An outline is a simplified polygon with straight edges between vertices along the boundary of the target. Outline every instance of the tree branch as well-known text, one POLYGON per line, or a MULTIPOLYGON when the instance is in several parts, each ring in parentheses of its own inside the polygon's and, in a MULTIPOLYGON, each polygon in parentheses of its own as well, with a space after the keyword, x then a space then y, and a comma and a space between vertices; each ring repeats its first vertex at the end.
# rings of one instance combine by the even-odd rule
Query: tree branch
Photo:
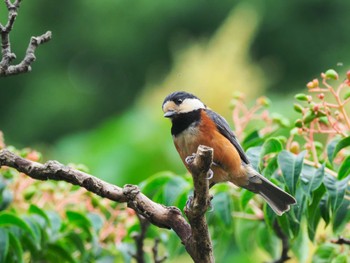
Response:
POLYGON ((289 243, 288 237, 283 232, 280 226, 277 221, 278 220, 275 220, 273 225, 276 235, 281 239, 282 243, 282 250, 280 258, 274 261, 273 263, 283 263, 290 259, 289 255, 288 257, 288 252, 290 248, 289 243))
POLYGON ((11 65, 11 62, 16 58, 15 54, 11 52, 10 33, 12 30, 17 16, 17 12, 20 6, 21 0, 16 0, 12 4, 10 0, 4 0, 6 6, 8 10, 8 20, 5 26, 0 23, 1 44, 2 58, 0 62, 0 77, 18 74, 27 72, 31 71, 31 65, 35 60, 35 51, 38 46, 51 40, 52 35, 50 31, 48 31, 44 34, 40 36, 36 37, 32 37, 28 47, 24 58, 19 64, 15 65, 11 65))
POLYGON ((136 233, 132 236, 135 241, 136 245, 136 251, 135 253, 131 253, 131 256, 135 259, 137 263, 144 263, 145 261, 144 254, 144 241, 146 237, 146 233, 150 225, 149 221, 147 220, 142 216, 138 214, 137 214, 140 224, 140 232, 136 233))
POLYGON ((208 182, 207 175, 212 159, 213 152, 211 148, 200 146, 197 153, 192 159, 190 166, 193 177, 195 190, 195 194, 194 198, 186 209, 186 215, 189 217, 190 225, 186 220, 178 208, 172 206, 168 207, 158 203, 154 202, 140 192, 139 187, 132 185, 126 185, 122 188, 106 182, 91 175, 61 164, 56 161, 49 161, 44 164, 25 159, 13 153, 6 149, 0 150, 0 166, 6 166, 11 167, 37 180, 48 180, 65 181, 74 185, 78 185, 102 197, 121 203, 125 202, 131 208, 151 223, 161 228, 173 229, 180 239, 189 254, 195 262, 214 262, 211 242, 205 217, 205 213, 209 205, 210 201, 208 182))
POLYGON ((189 200, 184 212, 189 220, 192 230, 192 234, 190 238, 190 242, 187 244, 191 247, 186 250, 193 250, 195 253, 195 262, 214 262, 213 250, 205 214, 210 205, 211 196, 209 194, 209 180, 208 176, 212 162, 213 158, 213 149, 202 145, 200 145, 197 150, 197 154, 185 159, 188 163, 193 179, 194 185, 194 197, 189 200))
POLYGON ((153 255, 153 257, 154 263, 161 263, 163 262, 168 258, 167 255, 165 255, 161 257, 158 256, 158 246, 160 241, 159 238, 155 238, 154 245, 152 249, 153 255))
POLYGON ((350 245, 350 239, 345 238, 341 236, 337 239, 333 240, 330 241, 335 244, 339 244, 341 245, 343 244, 350 245))

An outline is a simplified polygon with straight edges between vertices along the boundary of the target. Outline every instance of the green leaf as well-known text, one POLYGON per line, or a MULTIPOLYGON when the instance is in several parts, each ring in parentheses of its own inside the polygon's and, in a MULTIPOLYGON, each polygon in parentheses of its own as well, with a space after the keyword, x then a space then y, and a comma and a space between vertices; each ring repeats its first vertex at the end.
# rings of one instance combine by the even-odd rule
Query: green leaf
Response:
POLYGON ((297 262, 307 262, 307 260, 309 256, 309 251, 310 247, 308 243, 309 243, 307 236, 305 232, 306 231, 300 231, 297 237, 291 243, 291 250, 292 250, 294 255, 296 256, 298 260, 297 262))
POLYGON ((336 144, 332 157, 332 160, 330 161, 334 161, 333 160, 336 156, 339 151, 346 147, 350 145, 350 136, 347 137, 342 139, 336 144))
POLYGON ((327 206, 328 193, 326 193, 326 195, 321 199, 319 207, 320 208, 320 212, 321 216, 325 222, 327 227, 328 223, 329 225, 330 219, 330 209, 328 205, 327 206))
POLYGON ((346 177, 350 174, 350 155, 346 157, 342 163, 339 169, 338 174, 338 180, 340 180, 346 177))
POLYGON ((304 192, 308 198, 310 204, 312 201, 312 192, 318 188, 321 184, 322 183, 325 171, 325 168, 324 163, 321 167, 316 170, 314 169, 309 169, 309 173, 306 172, 307 168, 311 168, 312 167, 305 166, 303 170, 303 173, 301 177, 301 186, 304 192))
POLYGON ((253 198, 255 194, 253 192, 243 189, 241 192, 241 198, 240 198, 242 210, 246 210, 245 209, 249 201, 253 198))
POLYGON ((45 212, 45 211, 40 208, 37 206, 33 204, 31 204, 29 208, 29 213, 34 214, 36 214, 43 218, 48 226, 52 225, 51 224, 50 220, 48 216, 45 212))
POLYGON ((338 137, 334 139, 327 145, 327 156, 329 161, 332 166, 333 163, 333 156, 337 145, 341 139, 338 137))
POLYGON ((349 260, 349 256, 344 253, 337 255, 332 261, 331 263, 349 263, 348 258, 349 260))
POLYGON ((47 251, 47 253, 49 253, 55 257, 58 262, 57 258, 63 259, 65 263, 66 262, 70 262, 74 263, 76 262, 73 257, 72 257, 70 252, 69 252, 62 246, 58 244, 48 244, 47 251))
POLYGON ((349 221, 350 221, 350 208, 349 210, 350 205, 350 201, 345 199, 344 199, 342 203, 338 209, 337 209, 336 213, 333 217, 333 225, 332 223, 333 228, 333 232, 341 234, 341 232, 349 221))
POLYGON ((19 228, 32 236, 32 238, 36 238, 35 234, 28 224, 22 219, 19 217, 13 214, 6 212, 4 212, 0 214, 0 226, 15 226, 19 228))
POLYGON ((288 220, 288 215, 286 213, 281 216, 277 217, 277 220, 279 225, 282 230, 288 237, 290 239, 294 238, 294 232, 296 232, 297 231, 293 231, 290 223, 294 222, 292 220, 288 220))
POLYGON ((260 146, 255 146, 257 147, 252 147, 248 149, 246 153, 250 162, 254 169, 259 170, 258 167, 260 160, 260 154, 262 147, 260 146))
POLYGON ((42 235, 42 224, 40 224, 40 220, 42 223, 42 218, 37 216, 32 216, 30 217, 26 215, 23 218, 28 225, 34 233, 35 237, 34 240, 32 237, 31 239, 36 247, 36 249, 40 249, 40 242, 42 238, 41 233, 42 235))
POLYGON ((263 139, 259 134, 258 130, 253 130, 251 133, 246 136, 242 142, 242 144, 243 148, 247 150, 248 149, 252 147, 254 147, 260 145, 263 141, 263 139))
POLYGON ((334 245, 328 244, 321 244, 317 249, 312 259, 312 262, 323 263, 329 263, 333 259, 337 252, 336 253, 336 248, 334 245))
POLYGON ((94 236, 94 234, 91 222, 85 214, 74 211, 66 211, 66 215, 68 220, 69 220, 68 226, 72 227, 72 225, 73 225, 80 228, 87 236, 87 241, 90 241, 94 236))
POLYGON ((9 236, 7 230, 3 228, 0 228, 0 263, 5 262, 5 260, 7 256, 9 248, 9 236))
POLYGON ((329 195, 329 201, 331 209, 331 210, 334 214, 336 211, 340 206, 343 201, 344 195, 345 195, 345 191, 349 181, 350 177, 350 176, 349 176, 345 178, 340 181, 336 180, 333 176, 326 174, 324 178, 324 183, 326 187, 327 191, 329 195))
POLYGON ((292 195, 294 195, 296 190, 296 186, 300 176, 303 164, 303 161, 306 151, 304 151, 300 153, 296 156, 293 154, 285 150, 284 150, 279 153, 278 158, 278 163, 282 171, 282 174, 287 187, 289 191, 292 195))
POLYGON ((266 224, 271 232, 274 232, 274 223, 277 217, 273 210, 270 207, 270 206, 265 203, 263 208, 264 214, 264 219, 266 224))
POLYGON ((298 203, 290 208, 293 210, 295 216, 294 220, 295 218, 298 222, 299 224, 301 221, 301 219, 304 214, 307 204, 306 200, 306 196, 304 192, 301 188, 302 187, 298 187, 295 192, 294 196, 298 203))
POLYGON ((14 251, 13 252, 16 258, 16 261, 14 262, 22 263, 23 261, 23 249, 20 242, 16 236, 10 232, 8 232, 9 236, 10 251, 14 251))
POLYGON ((256 231, 259 224, 259 221, 248 220, 242 219, 235 219, 236 227, 234 234, 235 232, 235 237, 237 241, 237 245, 242 249, 245 251, 253 251, 257 243, 256 240, 256 231))
POLYGON ((164 185, 163 189, 164 205, 174 205, 175 202, 179 195, 183 192, 189 193, 191 186, 183 177, 178 176, 174 176, 164 185))
POLYGON ((50 225, 51 227, 47 230, 50 240, 54 242, 58 237, 60 233, 59 234, 62 224, 62 222, 60 216, 55 212, 51 211, 47 211, 46 213, 50 221, 50 225))
POLYGON ((75 223, 80 226, 84 225, 85 226, 91 227, 91 221, 82 213, 74 211, 69 210, 65 212, 67 213, 66 214, 67 218, 70 222, 71 223, 75 223))
POLYGON ((211 203, 213 209, 212 213, 214 214, 216 219, 216 223, 220 224, 224 224, 222 225, 227 228, 231 226, 232 222, 232 215, 231 215, 233 208, 232 210, 232 205, 231 198, 228 193, 229 192, 218 192, 214 197, 211 203))
POLYGON ((262 223, 258 225, 256 236, 258 245, 268 253, 272 257, 270 258, 275 258, 278 256, 279 252, 279 246, 280 240, 274 235, 272 233, 269 228, 267 228, 265 224, 262 223))
POLYGON ((260 154, 260 165, 259 165, 261 169, 263 164, 262 160, 265 155, 272 153, 277 153, 281 151, 282 151, 283 147, 281 143, 278 139, 272 137, 265 141, 265 142, 262 146, 260 154))
POLYGON ((13 195, 11 191, 7 189, 3 189, 5 190, 1 193, 0 191, 0 211, 4 210, 10 205, 13 200, 13 195))
POLYGON ((280 140, 277 139, 273 137, 265 141, 265 142, 262 146, 261 150, 260 155, 261 158, 265 156, 267 154, 273 153, 277 153, 281 151, 282 151, 283 147, 280 141, 280 140))
POLYGON ((103 220, 100 215, 96 213, 91 213, 91 212, 87 214, 87 217, 91 223, 93 227, 96 232, 100 231, 100 230, 103 226, 104 223, 103 220))
POLYGON ((82 255, 85 253, 85 248, 84 241, 82 236, 76 233, 72 232, 70 232, 65 238, 65 240, 69 241, 80 251, 82 255))
POLYGON ((319 208, 321 199, 326 191, 325 187, 322 183, 319 188, 312 192, 312 202, 308 207, 306 211, 307 211, 307 219, 308 217, 307 223, 309 239, 312 241, 314 240, 317 228, 318 225, 321 217, 321 213, 319 208))
POLYGON ((276 173, 276 171, 278 168, 277 156, 272 157, 274 158, 270 158, 267 164, 267 165, 263 171, 263 175, 267 178, 270 179, 272 175, 276 173))
POLYGON ((144 194, 151 198, 158 192, 160 188, 164 187, 165 184, 172 178, 177 175, 174 174, 170 172, 161 172, 151 176, 142 182, 140 184, 140 188, 144 194))

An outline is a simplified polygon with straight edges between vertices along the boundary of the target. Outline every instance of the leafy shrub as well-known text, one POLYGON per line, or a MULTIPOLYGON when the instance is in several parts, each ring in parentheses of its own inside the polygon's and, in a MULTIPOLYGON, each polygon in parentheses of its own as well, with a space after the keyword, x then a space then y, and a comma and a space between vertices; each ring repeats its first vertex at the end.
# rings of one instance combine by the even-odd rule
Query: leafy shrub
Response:
MULTIPOLYGON (((278 218, 260 197, 250 192, 228 184, 220 184, 213 187, 212 209, 207 214, 214 246, 215 255, 217 262, 226 262, 236 257, 231 252, 247 252, 245 256, 240 256, 240 262, 250 260, 254 263, 264 250, 264 259, 279 258, 283 261, 292 256, 300 262, 347 262, 350 252, 349 246, 343 245, 349 237, 350 203, 349 191, 350 169, 350 159, 348 146, 350 146, 350 123, 347 108, 350 101, 350 74, 335 88, 329 83, 337 81, 338 75, 333 69, 321 74, 321 85, 317 78, 307 84, 309 94, 298 93, 295 97, 298 101, 293 107, 301 116, 294 123, 296 127, 291 127, 289 120, 278 114, 270 113, 267 108, 271 102, 265 97, 259 98, 251 108, 247 107, 242 95, 236 93, 232 102, 235 131, 247 153, 253 166, 269 179, 296 197, 298 203, 282 216, 278 218)), ((0 171, 0 262, 51 261, 59 259, 70 262, 90 262, 106 260, 130 262, 135 249, 133 233, 142 231, 132 212, 121 205, 99 198, 66 183, 36 182, 4 166, 0 171)), ((168 172, 162 172, 148 178, 140 184, 142 191, 155 201, 167 205, 173 205, 183 208, 192 190, 192 180, 189 175, 181 176, 168 172)), ((148 241, 159 238, 164 245, 160 249, 170 251, 169 258, 176 258, 185 251, 174 233, 151 226, 146 229, 147 241, 144 248, 148 252, 154 244, 148 241)), ((18 152, 23 156, 33 160, 40 160, 40 154, 26 149, 18 152)), ((0 148, 6 147, 0 137, 0 148)), ((152 259, 147 255, 146 259, 149 263, 152 259)))

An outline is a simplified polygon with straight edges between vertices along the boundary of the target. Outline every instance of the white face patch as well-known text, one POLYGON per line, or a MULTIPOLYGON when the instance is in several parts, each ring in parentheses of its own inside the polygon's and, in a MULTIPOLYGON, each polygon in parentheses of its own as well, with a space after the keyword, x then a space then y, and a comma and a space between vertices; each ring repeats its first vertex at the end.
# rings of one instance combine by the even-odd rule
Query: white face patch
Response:
POLYGON ((205 109, 206 107, 200 100, 193 98, 187 98, 189 99, 185 99, 180 105, 178 105, 172 101, 167 101, 163 106, 163 111, 164 113, 169 112, 181 113, 185 113, 200 109, 205 109))
POLYGON ((194 98, 189 98, 191 99, 186 99, 179 105, 179 109, 178 112, 181 113, 185 113, 200 109, 202 109, 206 108, 204 104, 199 100, 194 98))

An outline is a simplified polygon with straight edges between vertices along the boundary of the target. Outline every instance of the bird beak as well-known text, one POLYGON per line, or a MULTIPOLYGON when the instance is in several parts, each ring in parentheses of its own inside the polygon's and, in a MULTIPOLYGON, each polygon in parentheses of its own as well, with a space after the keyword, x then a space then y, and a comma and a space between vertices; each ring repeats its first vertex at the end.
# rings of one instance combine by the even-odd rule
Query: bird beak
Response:
POLYGON ((176 113, 175 111, 170 110, 166 112, 165 111, 164 117, 169 118, 173 117, 176 113))

